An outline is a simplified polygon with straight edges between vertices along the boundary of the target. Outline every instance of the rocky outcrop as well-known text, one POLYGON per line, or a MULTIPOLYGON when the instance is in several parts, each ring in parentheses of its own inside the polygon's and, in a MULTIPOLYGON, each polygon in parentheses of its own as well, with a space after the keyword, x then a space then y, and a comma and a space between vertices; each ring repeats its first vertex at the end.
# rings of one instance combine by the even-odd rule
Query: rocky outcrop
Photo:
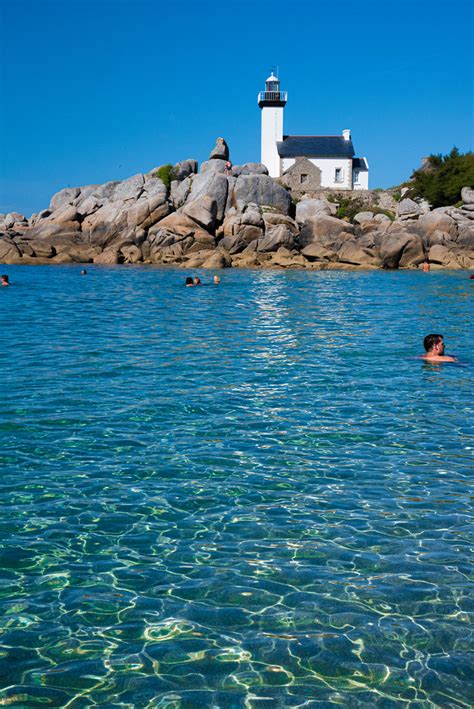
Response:
POLYGON ((266 167, 256 162, 232 167, 228 164, 229 150, 224 139, 218 138, 208 161, 202 163, 199 172, 196 160, 189 159, 122 180, 63 189, 53 196, 48 207, 27 219, 16 211, 0 215, 0 263, 98 263, 102 264, 141 263, 212 268, 236 267, 333 269, 366 268, 418 268, 427 256, 434 268, 474 268, 474 188, 466 187, 462 190, 463 204, 459 207, 447 207, 431 210, 425 203, 405 198, 396 204, 393 191, 355 195, 353 199, 359 210, 350 220, 347 216, 347 195, 320 193, 292 200, 291 192, 269 176, 266 167))

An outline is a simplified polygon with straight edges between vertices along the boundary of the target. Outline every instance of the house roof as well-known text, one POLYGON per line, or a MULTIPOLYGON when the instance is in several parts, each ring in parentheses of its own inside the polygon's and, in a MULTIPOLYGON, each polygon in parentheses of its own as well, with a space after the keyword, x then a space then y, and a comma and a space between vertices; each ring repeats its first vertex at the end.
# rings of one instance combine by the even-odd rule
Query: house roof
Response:
POLYGON ((368 166, 367 162, 365 158, 353 158, 352 164, 353 168, 355 168, 363 170, 368 170, 368 166))
POLYGON ((355 152, 351 139, 346 140, 341 136, 284 136, 282 141, 277 142, 278 155, 282 158, 298 157, 302 156, 310 158, 313 157, 335 157, 352 158, 355 152))

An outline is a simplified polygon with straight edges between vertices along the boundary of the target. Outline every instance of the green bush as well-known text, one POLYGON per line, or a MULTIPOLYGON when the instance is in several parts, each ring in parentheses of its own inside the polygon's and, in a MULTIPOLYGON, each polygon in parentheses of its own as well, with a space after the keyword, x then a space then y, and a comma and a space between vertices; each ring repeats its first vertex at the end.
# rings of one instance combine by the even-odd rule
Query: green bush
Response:
POLYGON ((460 155, 458 148, 454 147, 448 155, 430 155, 427 166, 414 171, 411 178, 410 189, 407 196, 426 199, 434 208, 452 205, 460 201, 462 187, 467 186, 474 187, 474 153, 470 152, 460 155))
POLYGON ((170 164, 165 164, 167 165, 160 166, 158 170, 154 173, 154 177, 160 178, 168 190, 169 189, 172 181, 176 177, 174 167, 170 164))

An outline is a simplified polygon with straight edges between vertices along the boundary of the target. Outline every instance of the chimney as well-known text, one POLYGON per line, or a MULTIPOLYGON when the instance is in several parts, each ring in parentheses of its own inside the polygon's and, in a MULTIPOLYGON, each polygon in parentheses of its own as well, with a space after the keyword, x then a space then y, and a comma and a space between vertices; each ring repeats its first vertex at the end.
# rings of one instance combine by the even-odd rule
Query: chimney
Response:
POLYGON ((347 141, 351 139, 351 133, 350 129, 345 129, 342 131, 343 139, 347 141))

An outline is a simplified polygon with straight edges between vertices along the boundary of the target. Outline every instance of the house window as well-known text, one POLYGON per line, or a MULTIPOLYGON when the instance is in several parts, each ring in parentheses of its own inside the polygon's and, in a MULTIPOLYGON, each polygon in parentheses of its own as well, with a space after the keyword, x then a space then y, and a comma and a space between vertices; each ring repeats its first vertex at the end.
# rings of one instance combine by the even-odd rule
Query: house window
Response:
POLYGON ((342 168, 335 168, 334 181, 334 182, 339 183, 341 183, 343 180, 342 168))
POLYGON ((354 184, 359 184, 360 180, 359 179, 359 174, 360 176, 359 170, 354 170, 353 176, 353 180, 354 184))
POLYGON ((306 174, 301 174, 300 177, 300 183, 302 184, 306 182, 308 178, 308 175, 306 174))

